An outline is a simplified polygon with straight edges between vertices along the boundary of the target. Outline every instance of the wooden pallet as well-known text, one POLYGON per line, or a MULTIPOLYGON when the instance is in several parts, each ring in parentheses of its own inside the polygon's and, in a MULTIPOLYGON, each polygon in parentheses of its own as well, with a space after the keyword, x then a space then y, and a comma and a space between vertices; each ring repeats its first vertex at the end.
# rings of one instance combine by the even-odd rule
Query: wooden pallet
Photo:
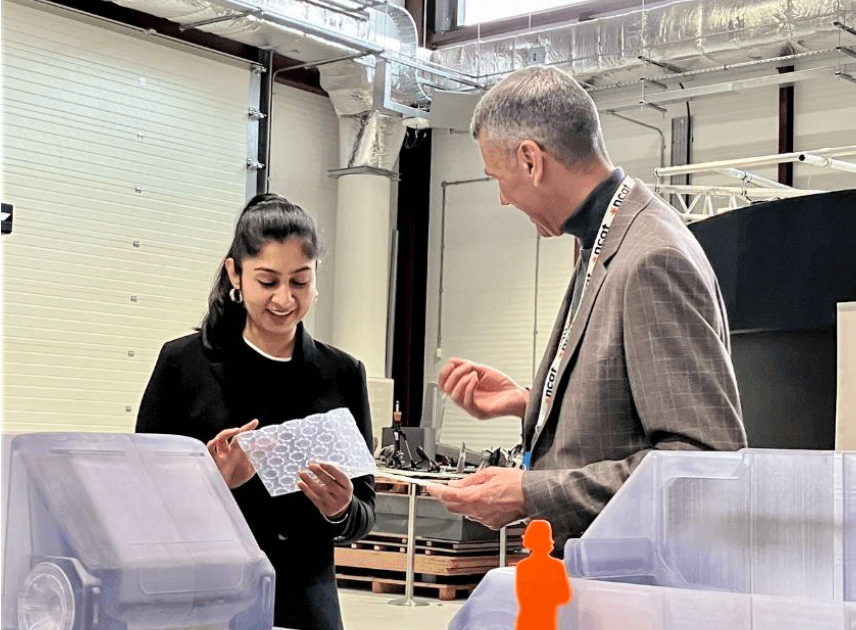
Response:
MULTIPOLYGON (((415 543, 414 573, 416 574, 415 589, 432 592, 441 600, 448 601, 471 592, 486 572, 499 566, 499 537, 493 539, 465 541, 417 537, 415 543)), ((362 540, 338 546, 334 551, 338 582, 343 585, 369 585, 374 593, 403 592, 405 583, 407 535, 373 531, 362 540)), ((528 556, 522 552, 522 537, 525 525, 515 525, 507 529, 507 565, 511 566, 528 556)), ((376 479, 376 492, 403 495, 408 494, 409 484, 386 478, 379 475, 376 479)), ((426 495, 424 487, 419 487, 419 495, 426 495)))
MULTIPOLYGON (((415 548, 417 554, 455 556, 469 555, 474 556, 499 555, 499 540, 471 541, 460 541, 417 537, 415 548)), ((406 536, 376 532, 372 532, 361 540, 346 545, 353 549, 366 549, 378 551, 390 551, 402 553, 406 553, 407 543, 406 536)), ((519 552, 522 547, 520 535, 507 537, 507 549, 509 553, 519 552)))
MULTIPOLYGON (((378 577, 357 575, 350 575, 343 573, 337 573, 338 585, 348 587, 370 585, 372 593, 405 593, 405 578, 378 577)), ((477 582, 462 584, 450 584, 415 581, 414 586, 414 593, 425 595, 435 595, 440 601, 450 601, 455 599, 459 596, 466 596, 474 590, 477 585, 477 582)))
MULTIPOLYGON (((484 574, 489 570, 499 566, 499 555, 475 556, 467 555, 447 556, 416 554, 414 561, 414 572, 435 575, 461 575, 484 574)), ((358 549, 338 547, 335 550, 335 562, 337 567, 353 567, 367 569, 394 571, 406 571, 407 554, 396 551, 388 551, 369 549, 358 549)), ((510 567, 527 556, 524 554, 508 554, 507 563, 510 567)))

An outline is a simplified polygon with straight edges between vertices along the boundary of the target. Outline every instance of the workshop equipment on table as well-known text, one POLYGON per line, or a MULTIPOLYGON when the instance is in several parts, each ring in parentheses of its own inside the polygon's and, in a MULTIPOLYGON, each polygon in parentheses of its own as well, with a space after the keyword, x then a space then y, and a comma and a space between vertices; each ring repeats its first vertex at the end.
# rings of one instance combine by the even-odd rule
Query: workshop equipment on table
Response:
POLYGON ((340 545, 336 549, 337 576, 340 584, 369 583, 375 593, 390 592, 404 586, 406 598, 417 587, 445 601, 470 592, 487 571, 508 562, 512 564, 525 556, 518 553, 523 529, 521 525, 510 525, 508 538, 462 516, 449 513, 440 502, 424 493, 424 484, 443 483, 466 475, 420 471, 403 471, 380 468, 376 480, 377 493, 376 500, 377 523, 372 532, 362 540, 340 545))

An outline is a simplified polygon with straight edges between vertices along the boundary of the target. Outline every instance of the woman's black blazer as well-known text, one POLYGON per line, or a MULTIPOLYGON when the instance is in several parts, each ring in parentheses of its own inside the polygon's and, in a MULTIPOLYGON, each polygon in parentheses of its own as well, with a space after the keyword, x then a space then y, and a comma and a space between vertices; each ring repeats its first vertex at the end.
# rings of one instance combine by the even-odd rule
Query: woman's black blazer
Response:
MULTIPOLYGON (((344 522, 337 524, 329 523, 302 492, 271 498, 257 476, 232 492, 259 544, 276 569, 275 626, 298 630, 338 630, 341 626, 341 615, 336 588, 333 542, 357 540, 368 533, 374 525, 374 477, 366 476, 353 479, 354 497, 344 522)), ((201 332, 165 343, 139 407, 136 432, 188 435, 206 443, 224 429, 240 426, 253 419, 245 416, 243 401, 249 394, 237 345, 216 350, 203 343, 201 332)), ((364 365, 344 352, 313 339, 300 323, 293 355, 295 383, 290 383, 278 409, 286 419, 300 418, 342 407, 349 408, 368 446, 372 448, 372 432, 364 365)))

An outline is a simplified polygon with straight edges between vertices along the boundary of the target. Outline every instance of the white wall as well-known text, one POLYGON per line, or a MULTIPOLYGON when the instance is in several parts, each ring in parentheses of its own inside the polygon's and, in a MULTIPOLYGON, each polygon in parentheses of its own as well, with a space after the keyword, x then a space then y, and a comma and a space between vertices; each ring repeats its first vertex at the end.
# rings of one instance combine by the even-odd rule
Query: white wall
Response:
MULTIPOLYGON (((460 353, 473 360, 489 363, 528 386, 532 379, 532 369, 540 360, 562 296, 570 278, 574 239, 567 237, 540 240, 537 318, 537 335, 533 336, 534 321, 535 229, 517 209, 500 206, 495 182, 448 187, 446 210, 446 254, 444 262, 443 339, 440 359, 437 355, 437 342, 442 182, 483 177, 482 164, 476 143, 467 135, 434 130, 426 330, 425 382, 435 381, 439 370, 449 357, 460 353)), ((778 113, 778 87, 694 101, 690 105, 693 128, 692 162, 697 162, 777 153, 778 113)), ((856 86, 830 78, 796 84, 795 150, 804 150, 856 144, 856 86)), ((659 163, 660 139, 656 132, 606 114, 602 118, 605 142, 612 161, 636 178, 653 183, 653 170, 659 163)), ((512 446, 518 437, 519 423, 504 421, 480 423, 467 417, 449 402, 441 441, 457 445, 464 439, 470 447, 512 446)), ((795 165, 795 186, 832 190, 856 187, 856 175, 795 165)), ((622 113, 645 123, 662 128, 666 138, 665 162, 669 164, 671 117, 687 115, 686 105, 671 105, 666 115, 647 110, 622 113)), ((718 175, 695 175, 692 183, 735 185, 739 181, 718 175)), ((773 166, 751 170, 756 173, 776 180, 778 170, 773 166)))
MULTIPOLYGON (((778 87, 766 87, 731 95, 724 95, 697 100, 688 104, 692 117, 692 162, 697 163, 778 153, 778 87)), ((795 85, 795 151, 816 149, 856 144, 856 88, 852 84, 832 77, 800 82, 795 85)), ((657 133, 603 113, 602 119, 605 141, 612 161, 623 166, 630 174, 647 182, 655 182, 652 172, 659 160, 659 143, 657 133)), ((807 189, 836 190, 856 187, 856 177, 851 173, 819 168, 797 163, 794 167, 794 187, 807 189)), ((621 112, 642 122, 659 127, 666 136, 666 165, 670 160, 670 144, 671 118, 687 115, 687 106, 683 104, 669 106, 667 115, 648 110, 621 112)), ((713 173, 699 173, 692 176, 692 184, 739 186, 739 180, 713 173)), ((746 169, 755 174, 775 180, 779 169, 774 165, 746 169)))
POLYGON ((132 431, 141 397, 159 349, 166 340, 190 333, 202 318, 215 269, 227 247, 235 217, 245 198, 249 66, 169 46, 126 29, 105 28, 103 21, 73 19, 67 11, 4 2, 2 18, 3 74, 3 201, 14 204, 14 231, 2 239, 3 306, 2 409, 4 432, 47 430, 132 431))
POLYGON ((339 144, 338 121, 329 98, 277 83, 274 88, 271 139, 270 191, 280 194, 299 205, 315 219, 326 251, 319 265, 317 283, 319 299, 304 322, 312 335, 322 341, 329 342, 332 337, 332 326, 334 310, 333 297, 333 277, 336 237, 337 180, 328 177, 328 171, 338 167, 339 144))
MULTIPOLYGON (((133 428, 140 399, 161 345, 171 338, 190 333, 203 317, 213 277, 232 237, 237 216, 245 200, 249 66, 153 38, 59 9, 45 11, 38 4, 4 3, 2 18, 3 70, 3 201, 15 204, 14 234, 2 237, 3 430, 8 431, 56 430, 127 431, 133 428)), ((338 123, 328 98, 277 84, 274 93, 271 188, 301 205, 316 218, 328 252, 319 269, 319 300, 307 323, 315 336, 327 341, 331 334, 337 184, 327 173, 338 161, 338 123)))
MULTIPOLYGON (((532 348, 535 307, 534 296, 536 235, 528 218, 511 207, 499 205, 497 186, 492 183, 474 183, 448 187, 446 208, 442 348, 437 360, 437 340, 442 182, 485 177, 476 144, 466 135, 435 132, 433 148, 431 212, 429 246, 428 310, 426 316, 426 380, 436 381, 438 370, 452 356, 461 356, 477 362, 494 365, 514 378, 525 382, 533 376, 532 348)), ((515 443, 520 434, 520 422, 512 419, 496 419, 480 428, 488 434, 474 435, 472 424, 455 406, 447 405, 441 440, 454 445, 464 441, 473 449, 515 443)))
MULTIPOLYGON (((730 95, 707 98, 690 103, 693 127, 692 162, 696 163, 735 158, 778 153, 778 87, 769 87, 754 90, 743 95, 730 95)), ((692 183, 700 185, 720 183, 731 186, 740 184, 739 180, 716 174, 694 174, 691 179, 692 183)), ((775 180, 779 171, 776 166, 750 168, 752 173, 775 180)))
MULTIPOLYGON (((795 85, 795 150, 803 150, 852 145, 856 145, 856 85, 840 79, 829 78, 802 82, 795 85)), ((832 190, 856 188, 856 174, 814 167, 798 163, 794 167, 794 184, 797 188, 832 190)), ((856 161, 856 156, 841 158, 850 161, 856 161)))

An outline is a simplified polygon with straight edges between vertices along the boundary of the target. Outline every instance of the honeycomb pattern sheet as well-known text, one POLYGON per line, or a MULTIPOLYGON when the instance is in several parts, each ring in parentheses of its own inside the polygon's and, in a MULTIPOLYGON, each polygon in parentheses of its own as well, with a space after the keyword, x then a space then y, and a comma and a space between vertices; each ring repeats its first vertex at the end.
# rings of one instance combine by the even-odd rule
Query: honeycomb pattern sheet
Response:
POLYGON ((289 421, 240 434, 237 438, 238 444, 247 454, 254 468, 271 496, 277 496, 298 491, 297 483, 299 471, 306 470, 310 462, 329 463, 335 465, 350 478, 377 473, 375 461, 356 425, 354 417, 347 408, 339 408, 327 412, 289 421))

